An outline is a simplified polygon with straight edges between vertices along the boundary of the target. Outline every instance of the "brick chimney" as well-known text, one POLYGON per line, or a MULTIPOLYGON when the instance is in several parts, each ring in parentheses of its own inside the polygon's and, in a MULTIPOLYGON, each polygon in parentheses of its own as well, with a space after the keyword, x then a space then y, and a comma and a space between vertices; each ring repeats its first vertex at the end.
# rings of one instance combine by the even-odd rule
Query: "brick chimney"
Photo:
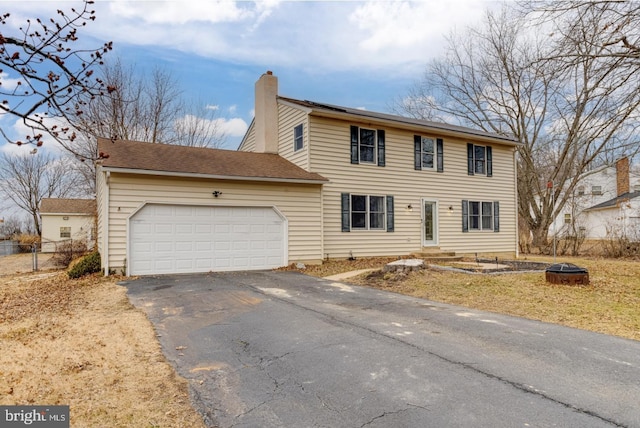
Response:
POLYGON ((616 175, 617 193, 617 197, 630 191, 629 161, 626 156, 625 157, 616 161, 616 175))
POLYGON ((271 71, 264 73, 255 84, 255 152, 278 153, 278 109, 277 105, 278 85, 278 81, 271 71))

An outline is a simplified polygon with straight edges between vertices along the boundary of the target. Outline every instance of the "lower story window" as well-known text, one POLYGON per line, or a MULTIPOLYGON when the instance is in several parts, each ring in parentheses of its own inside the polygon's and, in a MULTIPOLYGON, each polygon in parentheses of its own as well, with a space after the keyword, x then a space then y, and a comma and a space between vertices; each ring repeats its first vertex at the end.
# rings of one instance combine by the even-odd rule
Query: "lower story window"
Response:
POLYGON ((60 238, 70 238, 71 236, 71 227, 60 227, 60 238))
POLYGON ((472 231, 490 230, 495 232, 499 231, 499 201, 472 201, 462 200, 463 232, 472 231))
POLYGON ((347 232, 354 230, 385 230, 388 232, 394 232, 394 197, 390 195, 382 196, 341 193, 341 213, 342 231, 347 232))
POLYGON ((351 229, 385 229, 385 200, 384 196, 356 195, 351 195, 351 229))

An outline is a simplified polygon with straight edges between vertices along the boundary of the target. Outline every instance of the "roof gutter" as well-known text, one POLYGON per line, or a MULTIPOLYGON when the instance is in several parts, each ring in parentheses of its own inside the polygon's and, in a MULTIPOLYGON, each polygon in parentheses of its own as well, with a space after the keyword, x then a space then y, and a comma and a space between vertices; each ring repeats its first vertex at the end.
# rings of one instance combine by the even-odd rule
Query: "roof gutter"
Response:
POLYGON ((522 146, 522 143, 510 137, 502 136, 495 134, 489 134, 482 131, 475 131, 471 129, 468 131, 457 130, 435 124, 421 125, 413 122, 409 119, 405 120, 401 117, 393 119, 388 119, 366 115, 366 110, 361 114, 357 114, 346 112, 339 112, 317 109, 313 109, 312 114, 316 116, 346 120, 352 120, 362 122, 368 120, 372 123, 376 123, 388 125, 397 128, 399 124, 403 124, 403 129, 408 129, 416 131, 423 131, 426 129, 434 130, 443 136, 466 138, 472 137, 477 141, 496 143, 517 147, 522 146))
POLYGON ((107 172, 128 173, 132 174, 164 176, 176 177, 212 179, 223 180, 269 182, 287 183, 298 184, 324 184, 330 181, 327 179, 307 179, 285 178, 263 177, 237 176, 207 174, 183 172, 163 171, 113 167, 103 167, 103 170, 107 172))

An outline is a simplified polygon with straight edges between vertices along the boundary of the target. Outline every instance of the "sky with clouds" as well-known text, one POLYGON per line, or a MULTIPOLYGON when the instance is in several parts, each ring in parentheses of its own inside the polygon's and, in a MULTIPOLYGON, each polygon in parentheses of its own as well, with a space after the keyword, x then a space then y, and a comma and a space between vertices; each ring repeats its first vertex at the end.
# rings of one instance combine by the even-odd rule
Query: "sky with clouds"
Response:
MULTIPOLYGON (((270 69, 279 79, 279 94, 290 97, 385 112, 394 99, 405 94, 411 85, 421 78, 426 62, 441 53, 447 35, 451 30, 479 22, 486 8, 496 3, 480 0, 366 1, 284 1, 275 0, 253 1, 209 1, 97 0, 93 7, 98 18, 79 33, 82 44, 96 48, 106 41, 113 41, 114 51, 108 55, 118 56, 127 64, 133 64, 140 73, 157 66, 172 72, 188 98, 197 99, 217 111, 229 138, 225 148, 235 149, 252 118, 254 83, 262 73, 270 69)), ((33 17, 52 17, 57 9, 67 10, 81 6, 79 1, 2 0, 2 12, 10 12, 17 23, 33 17)), ((7 130, 16 119, 0 118, 0 126, 7 130)), ((0 75, 4 86, 14 76, 0 75)), ((1 30, 7 33, 16 30, 5 25, 1 30)))

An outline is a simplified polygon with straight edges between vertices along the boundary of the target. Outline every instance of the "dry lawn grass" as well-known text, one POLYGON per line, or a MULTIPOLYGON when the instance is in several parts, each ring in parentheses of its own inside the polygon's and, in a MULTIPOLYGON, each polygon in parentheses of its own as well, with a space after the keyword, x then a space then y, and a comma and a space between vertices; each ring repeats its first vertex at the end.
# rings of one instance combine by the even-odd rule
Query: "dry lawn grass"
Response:
POLYGON ((128 301, 124 288, 115 284, 117 278, 92 277, 78 280, 69 280, 64 272, 0 277, 0 404, 70 405, 71 427, 204 427, 202 419, 190 405, 186 380, 178 377, 164 358, 152 326, 143 313, 135 309, 128 301))
MULTIPOLYGON (((449 272, 430 269, 409 274, 383 274, 378 271, 347 279, 349 282, 428 299, 477 309, 523 317, 632 339, 640 341, 640 261, 601 259, 583 259, 563 257, 557 262, 568 262, 589 269, 590 281, 589 286, 557 285, 546 283, 544 272, 528 273, 488 274, 472 274, 449 272)), ((304 271, 313 276, 327 276, 344 271, 375 267, 380 269, 389 259, 361 259, 363 260, 330 262, 320 266, 309 266, 304 271)), ((528 257, 532 261, 553 262, 551 258, 537 257, 528 257)))

